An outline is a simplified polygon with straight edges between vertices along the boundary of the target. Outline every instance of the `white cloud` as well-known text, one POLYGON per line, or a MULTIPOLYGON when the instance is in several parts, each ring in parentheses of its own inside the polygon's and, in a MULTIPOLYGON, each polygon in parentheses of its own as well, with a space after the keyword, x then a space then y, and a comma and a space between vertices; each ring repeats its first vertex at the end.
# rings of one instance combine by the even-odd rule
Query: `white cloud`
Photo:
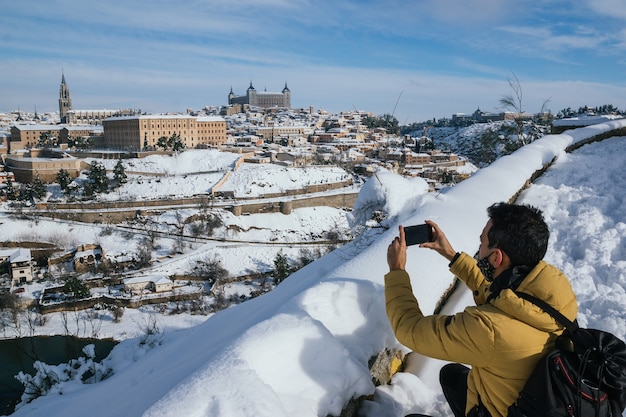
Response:
POLYGON ((621 19, 626 20, 626 9, 622 0, 587 0, 587 6, 596 12, 612 18, 621 19))
POLYGON ((457 0, 449 0, 445 1, 433 0, 422 1, 422 9, 428 14, 434 16, 437 20, 450 23, 467 25, 501 21, 514 14, 519 7, 516 3, 503 0, 479 0, 475 1, 457 0))

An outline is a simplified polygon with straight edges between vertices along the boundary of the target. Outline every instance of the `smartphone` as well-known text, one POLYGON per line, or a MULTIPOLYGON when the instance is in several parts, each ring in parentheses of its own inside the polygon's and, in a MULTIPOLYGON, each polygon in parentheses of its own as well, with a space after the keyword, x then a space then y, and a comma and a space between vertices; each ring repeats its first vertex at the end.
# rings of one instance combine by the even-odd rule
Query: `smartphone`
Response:
POLYGON ((427 242, 433 241, 433 235, 432 226, 425 224, 404 227, 406 245, 408 246, 415 245, 427 242))

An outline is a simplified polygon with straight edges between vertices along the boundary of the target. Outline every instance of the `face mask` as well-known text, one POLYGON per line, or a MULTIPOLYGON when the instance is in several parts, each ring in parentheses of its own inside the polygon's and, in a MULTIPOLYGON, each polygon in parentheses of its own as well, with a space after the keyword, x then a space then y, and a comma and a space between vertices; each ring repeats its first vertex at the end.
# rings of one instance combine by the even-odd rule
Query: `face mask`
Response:
POLYGON ((481 272, 484 276, 487 281, 492 282, 495 269, 494 265, 491 265, 488 259, 493 252, 482 258, 479 258, 478 252, 474 257, 477 261, 477 265, 481 272))

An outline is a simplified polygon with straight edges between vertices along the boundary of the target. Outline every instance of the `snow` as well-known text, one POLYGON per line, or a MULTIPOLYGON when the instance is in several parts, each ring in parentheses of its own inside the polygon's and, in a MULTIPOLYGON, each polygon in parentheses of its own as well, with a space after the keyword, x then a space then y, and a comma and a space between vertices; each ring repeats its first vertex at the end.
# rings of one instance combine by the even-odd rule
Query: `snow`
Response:
MULTIPOLYGON (((382 171, 365 183, 350 221, 352 225, 363 225, 374 210, 385 210, 384 228, 366 230, 350 243, 299 270, 267 294, 218 313, 194 327, 166 331, 150 346, 138 343, 140 336, 120 342, 105 361, 115 372, 110 378, 93 385, 72 384, 22 407, 13 415, 33 417, 54 415, 81 416, 88 410, 91 417, 118 415, 131 416, 316 416, 337 415, 350 398, 374 394, 361 409, 362 417, 401 416, 411 412, 451 416, 438 385, 439 362, 411 355, 410 371, 397 374, 390 385, 374 388, 367 367, 368 358, 386 347, 401 347, 393 336, 384 310, 383 275, 387 272, 386 249, 397 232, 397 224, 410 225, 432 219, 440 225, 456 249, 474 253, 478 246, 478 237, 487 219, 486 208, 494 202, 507 201, 517 193, 535 171, 556 158, 555 163, 537 182, 521 193, 520 201, 541 207, 552 232, 546 259, 567 273, 580 300, 579 323, 607 330, 624 339, 626 335, 626 268, 624 239, 626 235, 624 189, 621 179, 626 147, 626 137, 617 137, 586 145, 570 154, 564 152, 565 147, 610 130, 626 127, 626 120, 608 122, 544 137, 508 156, 502 157, 467 180, 440 193, 426 193, 423 185, 382 171)), ((410 247, 407 265, 422 310, 431 312, 439 298, 452 281, 445 259, 428 250, 410 247)), ((457 291, 444 313, 457 311, 473 301, 467 291, 457 291)), ((243 257, 248 246, 230 251, 243 257)))
MULTIPOLYGON (((198 172, 220 171, 232 166, 242 155, 225 152, 220 152, 216 150, 200 150, 190 149, 180 153, 175 153, 168 157, 164 157, 160 155, 152 155, 139 159, 128 159, 122 160, 126 171, 152 173, 179 174, 188 174, 198 172)), ((117 163, 117 160, 100 160, 108 170, 112 170, 117 163)))
POLYGON ((259 197, 269 194, 282 193, 288 190, 295 190, 302 189, 307 186, 340 182, 345 181, 350 177, 345 170, 334 166, 322 167, 318 166, 314 167, 292 168, 284 167, 272 164, 244 164, 231 175, 219 190, 223 192, 233 191, 236 197, 259 197))
MULTIPOLYGON (((235 162, 244 156, 239 154, 209 150, 189 150, 166 157, 159 155, 152 155, 142 159, 122 160, 128 182, 116 190, 107 194, 100 194, 97 199, 105 201, 179 198, 210 194, 218 182, 226 177, 225 183, 218 189, 222 192, 233 192, 237 198, 255 198, 274 193, 282 193, 288 190, 301 190, 307 186, 341 182, 350 178, 344 169, 332 166, 292 168, 269 164, 241 164, 238 169, 234 169, 235 162)), ((118 160, 106 160, 96 159, 111 173, 118 160)), ((85 161, 90 163, 95 160, 90 158, 85 161)), ((87 179, 84 173, 79 179, 87 179)))
MULTIPOLYGON (((122 160, 127 177, 127 183, 115 191, 107 194, 101 194, 97 197, 104 201, 154 199, 165 199, 189 197, 199 194, 209 194, 213 186, 224 177, 225 173, 232 168, 241 155, 213 150, 189 150, 167 157, 152 155, 142 159, 122 160), (193 182, 187 177, 193 174, 193 182)), ((108 171, 112 171, 118 160, 96 160, 103 164, 108 171)), ((87 159, 86 162, 91 163, 94 159, 87 159)), ((83 173, 81 179, 87 178, 83 173)))
POLYGON ((553 126, 563 127, 561 126, 574 127, 587 126, 595 124, 603 123, 610 120, 619 119, 623 118, 623 116, 613 115, 594 115, 592 116, 582 116, 569 118, 557 119, 552 122, 553 126))

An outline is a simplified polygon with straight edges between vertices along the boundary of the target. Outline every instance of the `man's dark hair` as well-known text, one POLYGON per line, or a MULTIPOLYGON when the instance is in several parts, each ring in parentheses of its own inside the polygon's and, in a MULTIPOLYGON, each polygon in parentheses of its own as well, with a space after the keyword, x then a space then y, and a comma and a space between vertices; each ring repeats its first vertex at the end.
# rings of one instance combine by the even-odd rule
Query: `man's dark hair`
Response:
POLYGON ((542 211, 532 206, 503 203, 495 203, 487 209, 492 225, 488 233, 489 247, 495 247, 500 249, 508 255, 512 266, 527 265, 533 267, 544 257, 547 250, 549 235, 549 229, 543 218, 542 211))

